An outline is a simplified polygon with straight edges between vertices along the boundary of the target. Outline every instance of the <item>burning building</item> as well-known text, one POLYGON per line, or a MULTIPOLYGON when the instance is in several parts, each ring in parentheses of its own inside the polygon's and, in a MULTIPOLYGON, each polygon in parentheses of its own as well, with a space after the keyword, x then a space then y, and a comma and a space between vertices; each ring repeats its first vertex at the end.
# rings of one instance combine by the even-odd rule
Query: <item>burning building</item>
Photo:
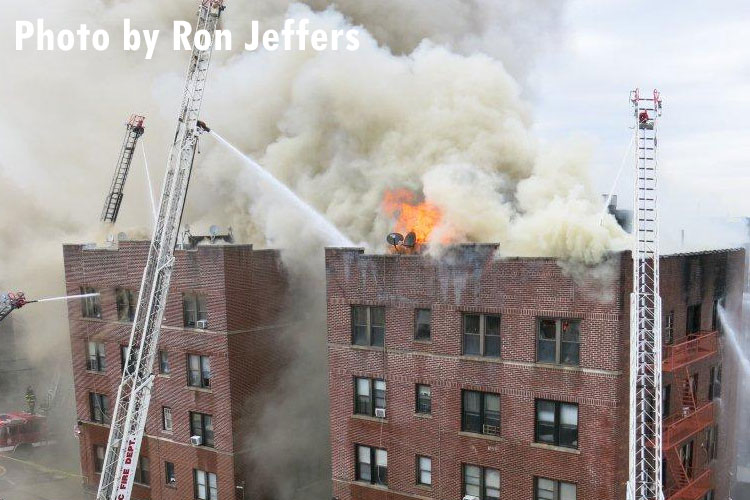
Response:
MULTIPOLYGON (((246 403, 254 395, 271 389, 287 358, 276 340, 288 282, 277 251, 255 250, 249 245, 228 244, 220 238, 192 238, 187 241, 192 245, 174 252, 176 261, 154 370, 155 380, 133 494, 133 499, 215 499, 244 498, 250 473, 242 431, 252 430, 254 414, 246 403)), ((135 313, 142 272, 149 248, 149 241, 120 241, 118 245, 103 249, 80 245, 64 245, 66 288, 71 293, 96 291, 102 295, 68 305, 81 462, 87 484, 97 487, 109 431, 109 424, 127 354, 128 342, 135 313)))
MULTIPOLYGON (((429 498, 479 499, 526 498, 561 500, 619 500, 624 498, 628 471, 630 294, 632 290, 632 260, 629 252, 612 253, 600 272, 572 277, 552 258, 496 258, 497 245, 458 245, 449 247, 439 259, 410 251, 368 256, 360 249, 327 249, 326 256, 330 418, 334 496, 341 500, 429 498)), ((663 304, 663 433, 665 498, 669 500, 728 499, 731 467, 735 455, 736 365, 724 353, 725 343, 716 314, 721 300, 730 311, 741 305, 744 257, 740 249, 663 256, 661 260, 661 293, 663 304)))

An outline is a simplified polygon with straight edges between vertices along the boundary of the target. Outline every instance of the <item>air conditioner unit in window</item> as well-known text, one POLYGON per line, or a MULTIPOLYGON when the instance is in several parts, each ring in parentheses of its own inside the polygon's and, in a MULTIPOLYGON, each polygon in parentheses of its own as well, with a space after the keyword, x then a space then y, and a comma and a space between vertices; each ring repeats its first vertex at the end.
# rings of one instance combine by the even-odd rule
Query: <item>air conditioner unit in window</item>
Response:
POLYGON ((465 495, 463 498, 463 500, 481 500, 477 497, 472 495, 465 495))
POLYGON ((190 441, 192 445, 198 446, 202 445, 202 438, 201 436, 193 435, 195 436, 191 436, 190 441))
POLYGON ((206 329, 207 327, 207 320, 203 319, 202 320, 198 320, 196 323, 196 327, 199 329, 206 329))
POLYGON ((175 477, 171 477, 169 480, 170 485, 171 484, 175 484, 176 483, 176 479, 175 477))
POLYGON ((383 408, 376 408, 375 411, 375 416, 378 418, 385 418, 386 416, 386 410, 383 408))

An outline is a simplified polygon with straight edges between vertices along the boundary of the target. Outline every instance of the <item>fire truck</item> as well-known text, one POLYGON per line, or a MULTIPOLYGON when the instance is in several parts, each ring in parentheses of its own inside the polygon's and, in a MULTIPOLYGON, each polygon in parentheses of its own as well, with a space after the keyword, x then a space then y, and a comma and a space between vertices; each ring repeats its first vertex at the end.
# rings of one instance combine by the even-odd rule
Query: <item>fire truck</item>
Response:
POLYGON ((46 417, 39 415, 34 415, 24 412, 16 412, 0 414, 0 453, 16 452, 27 451, 34 447, 44 446, 50 443, 46 417))

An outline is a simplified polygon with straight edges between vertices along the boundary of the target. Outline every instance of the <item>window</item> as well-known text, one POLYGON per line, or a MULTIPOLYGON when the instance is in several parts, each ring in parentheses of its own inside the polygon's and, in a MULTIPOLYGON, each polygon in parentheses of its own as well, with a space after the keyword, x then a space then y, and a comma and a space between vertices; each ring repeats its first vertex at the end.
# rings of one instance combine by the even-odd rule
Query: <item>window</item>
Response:
POLYGON ((384 307, 365 306, 352 306, 352 343, 356 345, 375 346, 380 347, 384 347, 385 325, 385 311, 384 307))
POLYGON ((692 468, 693 464, 693 441, 689 441, 680 448, 679 453, 680 460, 688 478, 692 478, 693 472, 692 468))
POLYGON ((558 319, 540 319, 538 325, 537 362, 578 366, 580 361, 580 320, 558 319))
POLYGON ((709 490, 703 498, 703 500, 714 500, 714 490, 712 489, 713 490, 709 490))
POLYGON ((90 399, 90 415, 93 422, 108 424, 110 423, 109 402, 109 398, 105 395, 94 393, 89 393, 90 399))
POLYGON ((171 407, 162 407, 162 416, 163 430, 172 432, 173 428, 173 424, 172 411, 171 407))
POLYGON ((185 293, 183 297, 184 326, 194 328, 198 327, 198 321, 207 320, 206 298, 200 295, 185 293))
POLYGON ((431 458, 423 456, 417 456, 416 466, 417 470, 417 476, 416 480, 418 485, 430 486, 432 485, 431 476, 431 458))
POLYGON ((217 479, 216 474, 200 470, 194 469, 194 492, 196 500, 218 500, 217 479))
POLYGON ((535 495, 534 500, 576 500, 576 484, 570 483, 542 478, 535 478, 535 495))
POLYGON ((431 339, 431 309, 417 309, 415 315, 415 340, 422 340, 426 341, 431 339))
POLYGON ((118 318, 118 321, 125 322, 133 322, 135 317, 135 313, 137 305, 136 298, 137 297, 132 290, 117 288, 116 291, 116 302, 118 318))
POLYGON ((98 372, 105 372, 107 364, 106 361, 106 355, 105 346, 103 343, 95 342, 87 342, 87 350, 88 354, 87 361, 87 370, 98 372))
POLYGON ((708 455, 709 461, 717 458, 718 427, 719 426, 712 426, 707 429, 706 444, 706 448, 708 455))
POLYGON ((578 405, 574 404, 543 400, 536 400, 536 442, 551 444, 557 446, 572 448, 578 448, 578 405))
MULTIPOLYGON (((100 298, 97 294, 97 296, 86 297, 81 300, 82 310, 82 316, 86 318, 101 318, 101 311, 100 298)), ((80 294, 93 294, 98 293, 97 290, 91 287, 80 287, 80 294)))
POLYGON ((671 398, 671 385, 665 385, 662 391, 662 408, 663 418, 667 418, 670 414, 671 398))
POLYGON ((167 375, 171 373, 168 355, 168 351, 159 350, 159 370, 161 374, 167 375))
POLYGON ((174 463, 169 462, 165 462, 165 485, 174 485, 176 482, 175 468, 174 463))
POLYGON ((201 437, 201 446, 214 447, 214 430, 211 415, 194 412, 190 412, 190 426, 191 436, 197 436, 201 437))
POLYGON ((374 416, 376 415, 376 409, 380 409, 385 410, 386 406, 386 384, 385 380, 364 378, 355 378, 355 414, 374 416))
POLYGON ((492 357, 500 357, 500 317, 496 316, 469 314, 463 315, 463 354, 492 357))
POLYGON ((498 470, 465 464, 463 466, 463 496, 469 495, 476 497, 482 500, 499 500, 500 496, 500 474, 498 470))
POLYGON ((136 361, 137 356, 135 355, 129 358, 128 356, 129 352, 129 347, 126 345, 121 345, 121 368, 124 373, 126 365, 126 362, 130 372, 134 371, 136 366, 137 360, 136 361))
POLYGON ((431 414, 431 386, 427 385, 420 385, 422 384, 416 386, 416 413, 423 414, 431 414))
POLYGON ((134 482, 144 485, 150 485, 150 461, 148 457, 141 456, 138 460, 137 464, 134 478, 134 482))
POLYGON ((686 332, 689 336, 689 334, 699 332, 701 327, 701 304, 697 304, 687 307, 687 315, 686 332))
POLYGON ((488 435, 500 436, 500 396, 496 394, 464 390, 462 393, 462 431, 488 435))
POLYGON ((105 446, 101 445, 94 445, 93 447, 94 465, 94 469, 96 473, 101 473, 103 469, 106 451, 105 446))
POLYGON ((671 345, 674 341, 674 312, 672 309, 666 316, 664 322, 664 341, 665 345, 671 345))
POLYGON ((356 448, 357 455, 356 472, 355 470, 357 480, 368 482, 372 484, 387 485, 387 451, 385 450, 367 446, 357 445, 356 448))
POLYGON ((187 358, 188 386, 195 387, 208 388, 210 387, 211 377, 210 360, 208 356, 193 355, 189 354, 187 358))

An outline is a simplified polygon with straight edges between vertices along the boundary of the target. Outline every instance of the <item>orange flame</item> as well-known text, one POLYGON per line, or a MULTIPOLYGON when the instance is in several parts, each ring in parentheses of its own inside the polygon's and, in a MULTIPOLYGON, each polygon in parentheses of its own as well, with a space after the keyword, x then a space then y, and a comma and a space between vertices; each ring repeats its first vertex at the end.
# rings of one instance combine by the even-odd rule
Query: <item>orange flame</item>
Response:
POLYGON ((416 235, 416 249, 430 241, 430 237, 434 229, 442 221, 442 211, 436 206, 426 201, 420 201, 416 193, 404 188, 386 191, 382 204, 383 210, 387 216, 395 219, 394 231, 404 235, 413 231, 416 235))

